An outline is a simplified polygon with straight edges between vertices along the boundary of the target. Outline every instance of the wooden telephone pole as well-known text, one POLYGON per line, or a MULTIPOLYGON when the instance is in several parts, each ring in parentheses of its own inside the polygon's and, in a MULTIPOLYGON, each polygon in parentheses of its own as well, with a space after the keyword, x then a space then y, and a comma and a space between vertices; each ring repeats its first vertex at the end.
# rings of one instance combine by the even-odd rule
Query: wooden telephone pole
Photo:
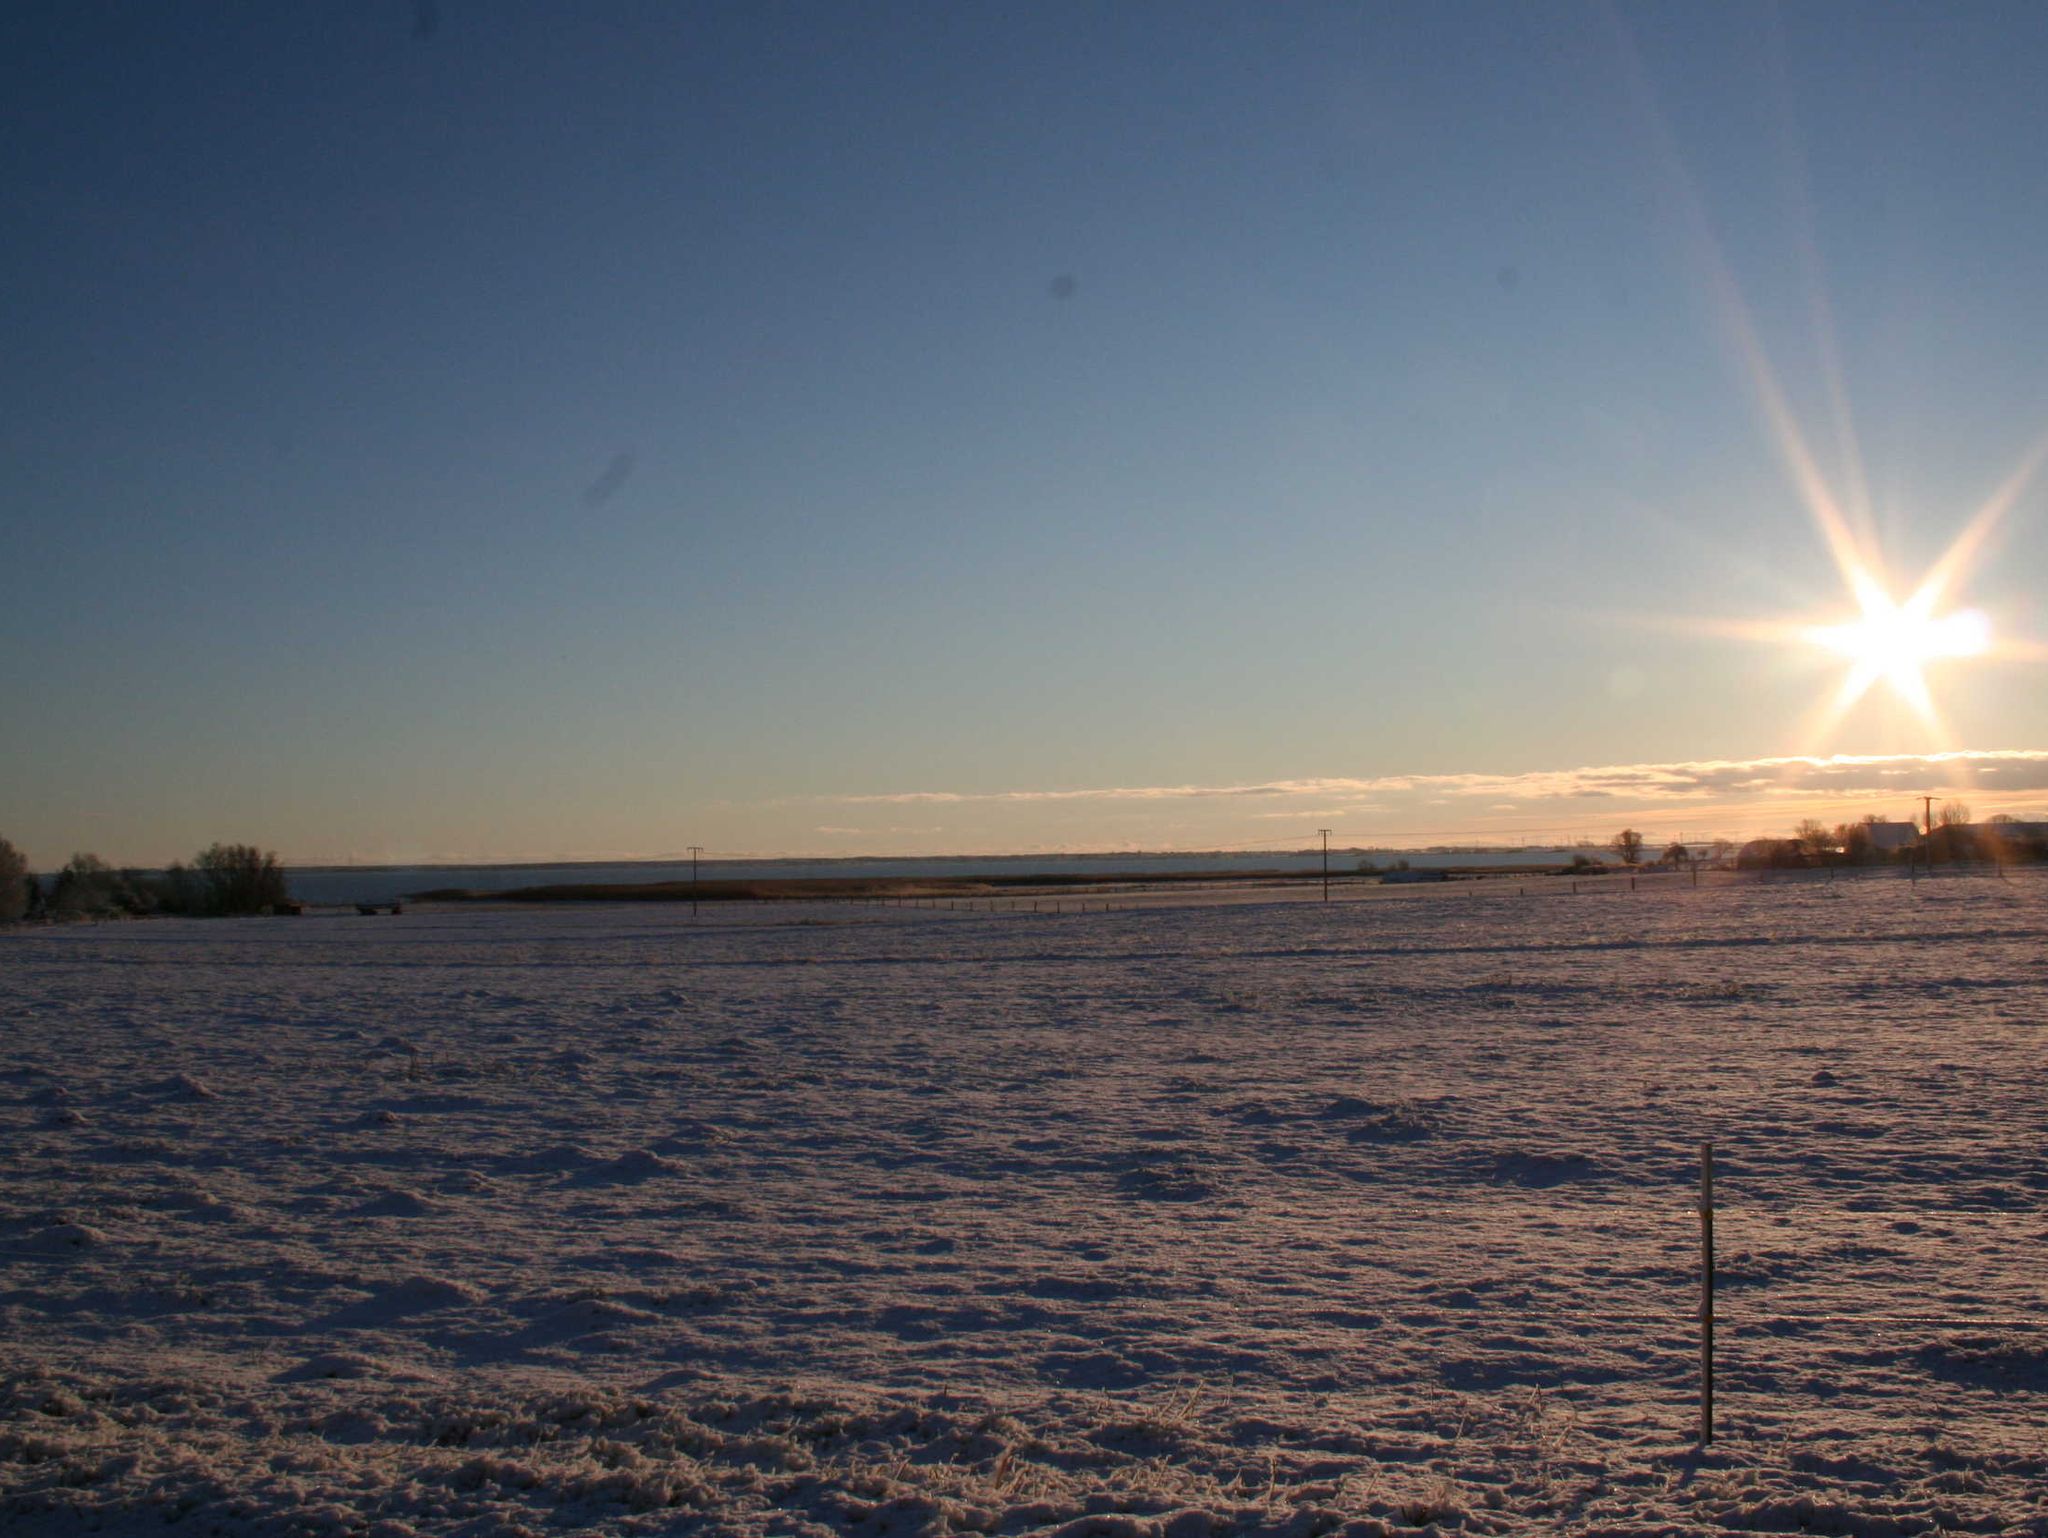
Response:
POLYGON ((1322 901, 1329 901, 1329 848, 1328 841, 1331 829, 1318 829, 1322 839, 1322 901))

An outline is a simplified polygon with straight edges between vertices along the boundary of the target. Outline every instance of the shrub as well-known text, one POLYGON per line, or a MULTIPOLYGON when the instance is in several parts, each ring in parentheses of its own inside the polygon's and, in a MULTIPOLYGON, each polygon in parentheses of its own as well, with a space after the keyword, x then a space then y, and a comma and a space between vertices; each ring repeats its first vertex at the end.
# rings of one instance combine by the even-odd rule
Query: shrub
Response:
POLYGON ((0 922, 20 919, 27 910, 29 890, 34 881, 24 856, 6 839, 0 837, 0 922))

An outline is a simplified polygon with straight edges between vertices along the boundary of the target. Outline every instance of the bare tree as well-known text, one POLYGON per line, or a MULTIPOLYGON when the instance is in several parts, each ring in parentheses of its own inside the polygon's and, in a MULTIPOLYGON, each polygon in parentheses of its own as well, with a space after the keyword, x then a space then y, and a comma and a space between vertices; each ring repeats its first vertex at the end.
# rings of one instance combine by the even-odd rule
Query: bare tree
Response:
POLYGON ((1800 822, 1794 829, 1794 838, 1806 855, 1817 860, 1824 859, 1838 847, 1835 833, 1816 819, 1809 818, 1800 822))
POLYGON ((49 899, 51 908, 58 913, 74 915, 101 915, 113 908, 113 887, 116 874, 111 866, 97 855, 89 852, 76 852, 58 872, 49 899))
POLYGON ((1958 801, 1951 801, 1944 804, 1935 814, 1935 829, 1933 840, 1951 862, 1960 862, 1975 855, 1974 841, 1970 828, 1973 813, 1967 805, 1958 801))
POLYGON ((29 885, 32 880, 25 857, 10 841, 0 837, 0 922, 20 919, 27 910, 29 885))
POLYGON ((1725 838, 1716 838, 1711 842, 1708 852, 1709 863, 1717 867, 1725 865, 1735 856, 1736 848, 1732 841, 1725 838))
POLYGON ((195 857, 192 874, 199 889, 205 912, 216 914, 253 914, 290 901, 285 879, 275 853, 249 845, 216 843, 195 857))
POLYGON ((1663 851, 1661 858, 1663 863, 1676 867, 1688 863, 1691 858, 1690 852, 1682 842, 1674 841, 1663 851))
POLYGON ((1638 865, 1644 844, 1644 835, 1632 828, 1626 828, 1610 839, 1610 846, 1620 858, 1625 866, 1638 865))
POLYGON ((1834 840, 1848 863, 1862 865, 1870 863, 1874 848, 1869 821, 1838 824, 1833 833, 1834 840))

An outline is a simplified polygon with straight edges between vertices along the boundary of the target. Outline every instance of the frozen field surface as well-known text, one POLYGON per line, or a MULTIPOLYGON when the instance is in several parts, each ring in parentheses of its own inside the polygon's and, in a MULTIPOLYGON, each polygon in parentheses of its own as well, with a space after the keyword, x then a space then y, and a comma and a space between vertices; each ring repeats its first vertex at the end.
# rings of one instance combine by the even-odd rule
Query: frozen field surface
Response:
POLYGON ((2048 881, 1961 878, 1582 895, 1455 888, 1335 904, 1253 902, 1064 916, 857 908, 418 910, 399 918, 141 922, 0 934, 0 1531, 123 1534, 1024 1533, 1176 1538, 1232 1533, 1931 1533, 2048 1531, 2048 881), (1694 1448, 1697 1144, 1719 1146, 1721 1438, 1694 1448))

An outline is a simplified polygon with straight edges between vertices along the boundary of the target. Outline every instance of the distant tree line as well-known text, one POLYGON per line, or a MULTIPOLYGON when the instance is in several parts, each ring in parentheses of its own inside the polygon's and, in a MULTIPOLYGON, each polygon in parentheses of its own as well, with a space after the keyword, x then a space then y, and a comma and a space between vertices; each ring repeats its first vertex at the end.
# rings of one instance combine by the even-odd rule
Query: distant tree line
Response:
POLYGON ((2023 823, 2007 814, 1995 815, 1982 824, 1973 823, 1970 807, 1952 800, 1935 812, 1932 829, 1918 833, 1910 843, 1889 849, 1880 847, 1874 832, 1882 820, 1874 816, 1830 826, 1814 818, 1801 821, 1789 837, 1754 840, 1742 849, 1736 859, 1737 868, 1770 869, 1931 863, 1954 864, 1985 863, 2011 864, 2048 862, 2048 830, 2040 823, 2023 823))
MULTIPOLYGON (((1741 869, 1773 869, 1929 863, 2048 863, 2048 822, 2023 822, 2003 813, 1976 824, 1968 805, 1951 800, 1936 812, 1931 830, 1914 833, 1906 842, 1880 842, 1879 829, 1898 830, 1875 815, 1830 826, 1814 818, 1800 822, 1789 837, 1755 839, 1739 848, 1727 839, 1716 839, 1703 855, 1704 864, 1741 869)), ((1643 834, 1626 827, 1610 839, 1607 846, 1628 868, 1638 866, 1646 848, 1643 834)), ((1673 868, 1702 862, 1702 856, 1683 843, 1673 842, 1663 849, 1658 863, 1673 868)), ((1573 856, 1573 870, 1597 868, 1600 862, 1582 854, 1573 856)))
POLYGON ((223 916, 261 913, 291 904, 286 881, 276 854, 251 845, 215 843, 195 856, 189 865, 177 861, 161 872, 114 867, 93 853, 75 853, 48 884, 30 870, 19 849, 0 837, 0 923, 30 917, 103 917, 156 915, 223 916))
POLYGON ((4 838, 0 838, 0 923, 21 919, 27 910, 31 891, 40 897, 40 888, 20 851, 4 838))

